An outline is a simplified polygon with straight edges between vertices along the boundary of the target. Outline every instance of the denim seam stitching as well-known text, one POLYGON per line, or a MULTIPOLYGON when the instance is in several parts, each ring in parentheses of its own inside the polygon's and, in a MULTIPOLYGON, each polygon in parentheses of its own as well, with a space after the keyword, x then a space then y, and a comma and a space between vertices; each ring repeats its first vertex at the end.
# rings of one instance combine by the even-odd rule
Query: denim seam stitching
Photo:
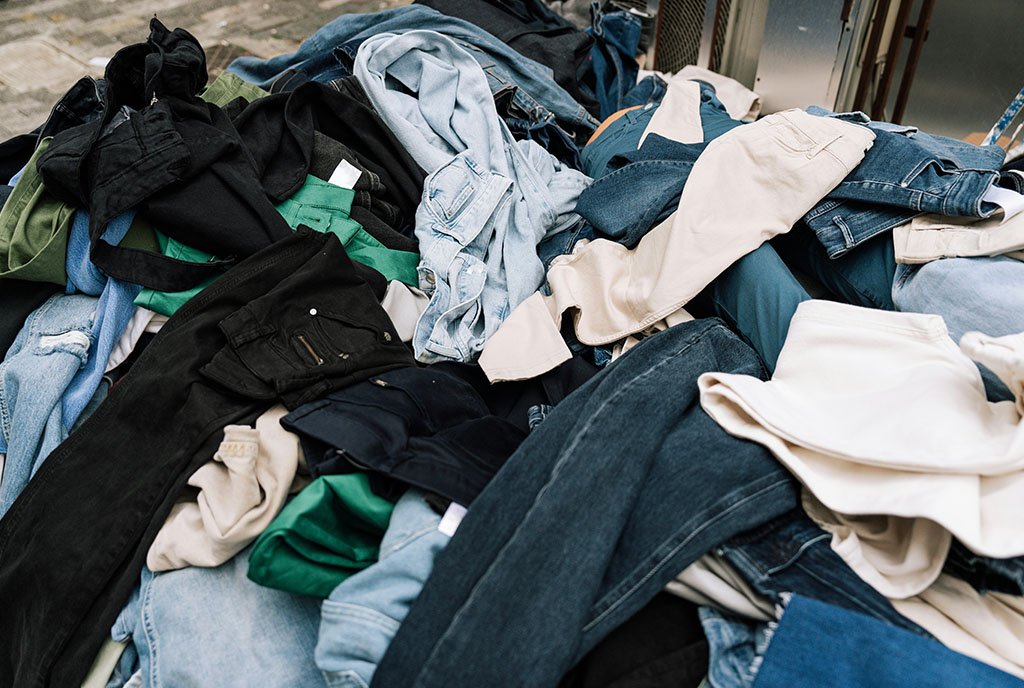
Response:
POLYGON ((769 576, 772 576, 796 563, 807 549, 820 541, 831 537, 831 533, 824 532, 815 536, 802 544, 794 554, 787 560, 783 563, 766 569, 762 572, 769 576))
POLYGON ((716 524, 721 518, 748 502, 782 486, 790 485, 790 480, 785 478, 762 489, 750 495, 739 502, 732 505, 720 513, 712 520, 706 522, 691 533, 668 553, 645 575, 606 609, 582 628, 583 632, 587 632, 609 614, 620 606, 631 596, 648 580, 676 553, 685 546, 695 537, 712 525, 716 524))

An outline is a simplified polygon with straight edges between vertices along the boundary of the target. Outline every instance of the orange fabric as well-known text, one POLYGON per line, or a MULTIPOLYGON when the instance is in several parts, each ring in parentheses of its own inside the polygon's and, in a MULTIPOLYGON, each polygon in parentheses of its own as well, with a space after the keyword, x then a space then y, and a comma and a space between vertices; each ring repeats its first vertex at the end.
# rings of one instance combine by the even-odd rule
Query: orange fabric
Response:
POLYGON ((632 110, 639 109, 644 106, 637 105, 620 110, 614 113, 604 120, 593 133, 587 142, 588 145, 597 139, 606 128, 627 112, 632 110))

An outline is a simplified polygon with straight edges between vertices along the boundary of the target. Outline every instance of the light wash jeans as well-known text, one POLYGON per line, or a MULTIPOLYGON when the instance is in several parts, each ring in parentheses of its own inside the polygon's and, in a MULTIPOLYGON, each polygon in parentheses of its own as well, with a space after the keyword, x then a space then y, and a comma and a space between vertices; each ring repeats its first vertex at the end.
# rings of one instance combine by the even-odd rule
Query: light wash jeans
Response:
POLYGON ((149 688, 182 688, 214 686, 218 688, 309 688, 324 685, 313 659, 319 611, 318 600, 263 587, 247 579, 248 548, 217 568, 192 567, 156 574, 146 567, 142 568, 141 581, 112 627, 112 638, 119 641, 131 639, 138 654, 143 684, 149 688))
POLYGON ((544 268, 536 249, 543 238, 575 225, 580 217, 573 211, 580 193, 592 181, 585 174, 565 166, 533 141, 517 142, 496 111, 485 74, 473 57, 448 37, 432 31, 412 31, 402 34, 379 34, 365 41, 358 51, 354 71, 376 109, 416 162, 428 172, 414 228, 420 246, 419 285, 431 298, 417 325, 413 345, 418 361, 429 363, 445 360, 473 361, 511 310, 538 289, 544 278, 544 268))
POLYGON ((5 514, 50 452, 67 437, 70 423, 63 413, 61 399, 76 374, 86 363, 93 344, 91 335, 98 299, 89 296, 56 294, 29 316, 0 366, 0 454, 6 454, 0 486, 0 518, 5 514))
MULTIPOLYGON (((94 343, 87 362, 77 373, 65 392, 62 402, 66 425, 73 426, 89 404, 99 385, 111 353, 135 312, 134 300, 142 286, 107 277, 90 261, 89 214, 81 209, 75 213, 68 240, 66 267, 68 277, 67 294, 82 293, 99 298, 91 334, 94 343)), ((135 215, 133 210, 116 217, 108 223, 103 236, 104 240, 116 246, 127 234, 135 215)))
POLYGON ((708 642, 709 652, 709 667, 706 682, 710 688, 749 688, 753 685, 759 665, 770 641, 771 629, 769 624, 745 619, 708 607, 700 607, 698 611, 701 624, 708 642))
POLYGON ((397 503, 381 545, 379 562, 342 582, 323 603, 319 637, 315 652, 316 664, 323 672, 327 685, 333 688, 367 688, 381 659, 432 570, 435 557, 447 544, 450 537, 437 529, 441 519, 424 500, 424 493, 410 489, 397 503))
MULTIPOLYGON (((943 317, 951 338, 957 343, 967 331, 979 331, 990 336, 1002 336, 1024 332, 1024 262, 1005 256, 990 257, 954 258, 938 260, 918 266, 898 265, 892 289, 893 301, 898 311, 938 314, 943 317)), ((989 400, 1013 399, 1012 393, 993 372, 979 365, 989 400)))

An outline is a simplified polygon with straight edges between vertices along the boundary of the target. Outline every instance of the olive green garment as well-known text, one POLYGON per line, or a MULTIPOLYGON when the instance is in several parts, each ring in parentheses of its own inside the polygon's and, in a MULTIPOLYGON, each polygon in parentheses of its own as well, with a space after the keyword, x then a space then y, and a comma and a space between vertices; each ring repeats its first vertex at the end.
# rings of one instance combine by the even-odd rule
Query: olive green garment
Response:
POLYGON ((46 193, 42 180, 36 169, 36 161, 49 146, 51 138, 47 137, 40 142, 0 213, 0 278, 13 278, 66 285, 66 270, 67 243, 74 210, 46 193))
POLYGON ((146 251, 152 253, 159 253, 161 249, 156 233, 151 224, 140 215, 136 213, 128 230, 125 236, 119 244, 120 247, 137 249, 146 251))
MULTIPOLYGON (((418 286, 417 268, 420 254, 387 248, 363 229, 361 225, 348 216, 355 192, 307 175, 305 183, 293 196, 275 207, 293 230, 303 224, 316 231, 334 233, 344 246, 350 258, 375 269, 390 281, 397 280, 412 286, 418 286)), ((144 289, 135 300, 135 304, 169 317, 194 296, 211 283, 212 279, 190 290, 170 293, 144 289)), ((171 257, 192 262, 206 262, 214 259, 211 255, 159 234, 162 252, 171 257)))
POLYGON ((200 94, 200 98, 209 103, 222 107, 236 98, 241 97, 250 103, 270 94, 258 87, 245 81, 233 73, 227 72, 222 72, 211 85, 210 85, 200 94))
POLYGON ((372 493, 367 475, 359 473, 324 476, 317 478, 292 499, 253 544, 249 559, 248 577, 260 585, 293 593, 325 598, 345 579, 377 562, 380 543, 394 507, 393 503, 372 493))

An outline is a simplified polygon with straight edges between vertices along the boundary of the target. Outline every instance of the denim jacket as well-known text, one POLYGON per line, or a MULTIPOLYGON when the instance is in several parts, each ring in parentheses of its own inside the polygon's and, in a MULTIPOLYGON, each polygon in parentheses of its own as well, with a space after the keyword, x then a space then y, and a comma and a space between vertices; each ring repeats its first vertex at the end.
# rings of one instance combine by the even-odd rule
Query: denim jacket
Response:
POLYGON ((954 216, 987 217, 998 207, 981 199, 986 191, 1000 179, 999 169, 1006 154, 997 146, 977 146, 950 138, 927 134, 914 127, 871 121, 863 112, 835 113, 812 105, 806 111, 812 115, 833 117, 869 127, 876 135, 875 143, 862 162, 835 190, 804 217, 833 259, 876 235, 905 223, 917 215, 928 212, 954 216))
POLYGON ((591 182, 590 178, 563 165, 533 141, 515 141, 507 126, 497 115, 483 70, 470 54, 451 39, 433 31, 412 31, 402 34, 380 34, 363 43, 356 58, 355 73, 376 109, 417 163, 429 172, 417 213, 415 233, 420 245, 419 286, 432 297, 418 324, 413 343, 418 361, 472 361, 509 312, 537 289, 545 278, 536 245, 547 235, 564 230, 579 221, 573 210, 580 192, 591 182))

